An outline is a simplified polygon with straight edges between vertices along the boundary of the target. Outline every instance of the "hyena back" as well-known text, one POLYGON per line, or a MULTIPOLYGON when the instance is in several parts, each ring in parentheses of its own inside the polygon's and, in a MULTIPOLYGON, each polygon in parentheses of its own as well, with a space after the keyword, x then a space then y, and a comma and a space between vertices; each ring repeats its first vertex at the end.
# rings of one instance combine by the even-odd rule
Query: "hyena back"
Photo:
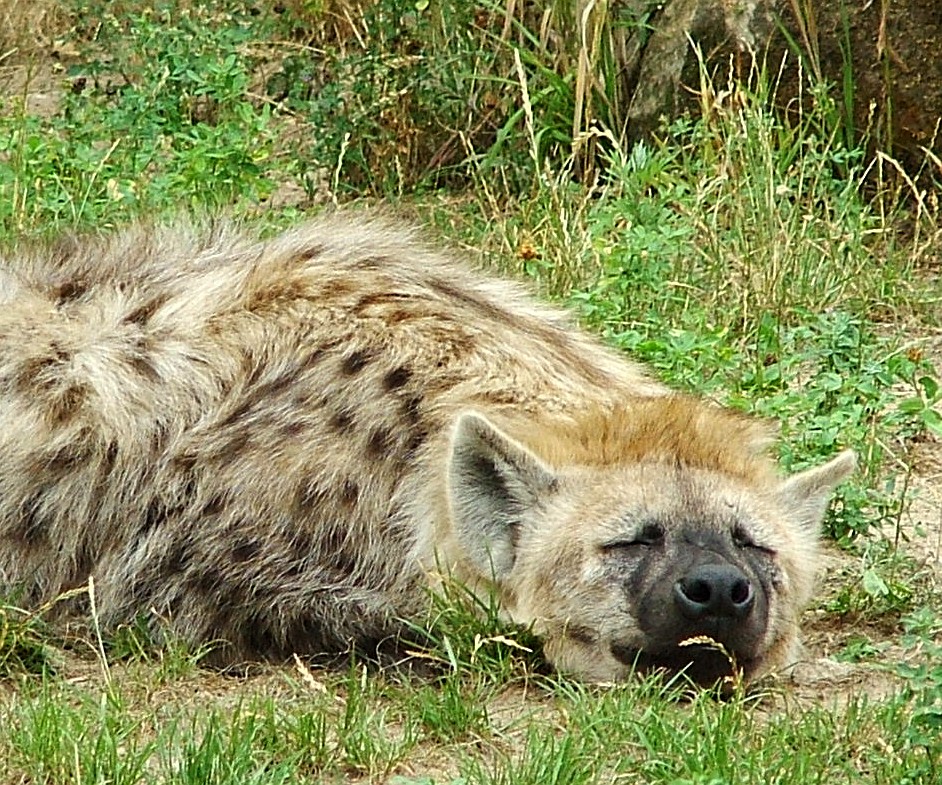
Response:
POLYGON ((768 457, 766 429, 749 418, 670 392, 572 326, 564 314, 538 304, 512 283, 476 273, 385 221, 341 216, 314 222, 265 241, 227 225, 129 229, 109 239, 81 239, 15 254, 0 267, 0 585, 34 607, 95 579, 99 621, 111 628, 147 614, 194 643, 218 641, 217 663, 371 648, 402 633, 403 621, 421 618, 437 575, 446 570, 480 593, 495 592, 508 618, 534 626, 553 665, 590 680, 618 680, 639 663, 689 669, 693 677, 709 682, 729 667, 707 646, 682 646, 690 637, 708 636, 726 648, 751 677, 792 658, 798 614, 811 594, 819 522, 833 487, 853 470, 852 453, 782 481, 768 457))

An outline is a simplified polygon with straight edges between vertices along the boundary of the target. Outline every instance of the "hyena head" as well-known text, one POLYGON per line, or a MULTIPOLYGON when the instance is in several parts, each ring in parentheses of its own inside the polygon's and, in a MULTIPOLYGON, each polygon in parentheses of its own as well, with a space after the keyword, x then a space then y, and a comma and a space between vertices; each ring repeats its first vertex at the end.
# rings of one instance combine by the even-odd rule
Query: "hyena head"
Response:
POLYGON ((512 435, 485 417, 471 412, 460 417, 453 435, 448 472, 448 489, 454 536, 467 571, 491 582, 511 619, 532 626, 543 639, 545 656, 557 669, 591 681, 615 681, 642 667, 685 673, 700 684, 710 684, 738 669, 748 680, 788 661, 797 643, 797 617, 812 593, 819 525, 834 487, 854 470, 855 455, 848 451, 821 466, 781 480, 764 454, 767 440, 754 421, 684 399, 653 399, 626 415, 577 426, 573 434, 544 439, 523 433, 512 435))

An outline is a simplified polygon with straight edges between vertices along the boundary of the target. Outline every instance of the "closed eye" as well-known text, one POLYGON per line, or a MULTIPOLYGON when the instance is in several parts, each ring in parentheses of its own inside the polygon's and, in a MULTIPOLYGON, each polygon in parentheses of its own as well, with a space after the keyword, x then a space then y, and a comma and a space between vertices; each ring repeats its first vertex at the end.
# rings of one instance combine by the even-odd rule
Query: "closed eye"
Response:
POLYGON ((664 538, 664 531, 662 527, 656 524, 647 524, 638 532, 634 536, 617 538, 603 544, 600 548, 604 551, 611 551, 656 546, 663 544, 664 538))
POLYGON ((740 549, 749 549, 754 550, 771 555, 775 555, 775 550, 757 543, 750 533, 744 527, 736 526, 732 532, 732 539, 735 546, 740 549))

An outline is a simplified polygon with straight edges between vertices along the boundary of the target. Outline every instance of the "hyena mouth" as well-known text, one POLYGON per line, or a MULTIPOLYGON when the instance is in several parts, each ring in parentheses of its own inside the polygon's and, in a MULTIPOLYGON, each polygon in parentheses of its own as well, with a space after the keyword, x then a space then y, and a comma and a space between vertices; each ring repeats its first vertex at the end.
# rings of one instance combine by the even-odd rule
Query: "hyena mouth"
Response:
POLYGON ((754 669, 754 661, 750 658, 737 657, 716 644, 710 643, 692 642, 688 645, 681 645, 656 652, 651 652, 615 643, 610 646, 611 653, 616 659, 640 672, 664 671, 668 676, 682 675, 699 686, 710 687, 726 679, 735 678, 741 675, 747 678, 754 669))

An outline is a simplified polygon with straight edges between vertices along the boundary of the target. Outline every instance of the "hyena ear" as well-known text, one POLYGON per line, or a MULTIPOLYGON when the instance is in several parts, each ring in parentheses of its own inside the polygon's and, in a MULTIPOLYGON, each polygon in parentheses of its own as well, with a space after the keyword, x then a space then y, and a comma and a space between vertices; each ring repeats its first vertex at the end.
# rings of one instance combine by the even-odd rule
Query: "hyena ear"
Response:
POLYGON ((856 466, 856 454, 851 450, 845 450, 824 465, 805 470, 786 479, 779 488, 779 495, 786 509, 792 510, 801 524, 816 535, 834 489, 852 474, 856 466))
POLYGON ((528 511, 554 487, 556 480, 551 470, 525 447, 502 432, 483 416, 467 412, 458 418, 454 431, 448 465, 448 494, 455 533, 465 559, 482 575, 499 582, 508 575, 515 562, 518 534, 528 511))

